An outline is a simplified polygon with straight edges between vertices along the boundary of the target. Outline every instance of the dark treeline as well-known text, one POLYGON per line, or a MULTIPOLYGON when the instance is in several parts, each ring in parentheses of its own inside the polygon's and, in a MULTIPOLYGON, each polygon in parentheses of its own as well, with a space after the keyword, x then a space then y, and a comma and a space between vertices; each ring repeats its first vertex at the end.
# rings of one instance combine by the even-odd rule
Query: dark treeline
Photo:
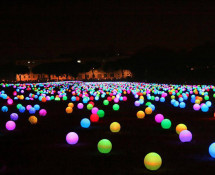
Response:
MULTIPOLYGON (((118 70, 122 70, 129 69, 133 74, 133 78, 129 81, 140 81, 160 83, 201 84, 215 84, 214 78, 215 72, 215 43, 209 43, 209 42, 205 44, 188 51, 186 50, 175 51, 173 50, 160 47, 152 46, 145 47, 129 57, 125 59, 120 59, 109 61, 107 57, 102 58, 102 60, 89 61, 80 63, 77 63, 77 60, 72 60, 68 62, 56 62, 40 64, 33 68, 33 73, 39 74, 44 73, 49 75, 54 74, 57 76, 59 76, 63 74, 70 75, 77 78, 79 72, 87 72, 91 70, 97 69, 101 69, 107 72, 112 72, 118 70)), ((18 66, 12 63, 7 63, 9 64, 2 65, 0 71, 0 79, 15 79, 15 74, 21 74, 29 72, 29 69, 25 66, 18 66)))

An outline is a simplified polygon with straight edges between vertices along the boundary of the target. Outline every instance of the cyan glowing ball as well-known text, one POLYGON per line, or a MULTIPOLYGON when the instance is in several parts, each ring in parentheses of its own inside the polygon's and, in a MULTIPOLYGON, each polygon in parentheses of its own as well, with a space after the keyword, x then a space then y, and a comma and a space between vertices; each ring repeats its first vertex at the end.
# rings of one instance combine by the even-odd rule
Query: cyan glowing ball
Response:
POLYGON ((77 108, 79 109, 83 109, 84 106, 83 103, 78 103, 77 108))
POLYGON ((160 100, 160 102, 165 102, 165 98, 163 97, 161 97, 160 100))
POLYGON ((152 153, 148 153, 145 157, 144 160, 144 164, 147 169, 152 171, 156 171, 157 170, 161 167, 162 163, 162 159, 161 159, 160 155, 154 152, 150 152, 152 153))
POLYGON ((81 125, 81 127, 85 128, 89 128, 91 123, 89 119, 87 118, 83 118, 80 123, 81 125))
POLYGON ((103 139, 99 141, 97 145, 98 150, 100 153, 107 154, 112 150, 112 143, 107 139, 103 139))
POLYGON ((155 106, 152 104, 147 107, 150 107, 152 110, 153 112, 155 110, 155 106))
POLYGON ((193 108, 195 111, 199 111, 201 107, 200 106, 199 104, 195 104, 194 103, 193 108))
POLYGON ((177 101, 175 101, 173 105, 174 107, 178 107, 179 106, 179 102, 177 101))
POLYGON ((186 106, 187 105, 183 102, 182 101, 179 105, 180 108, 185 108, 186 106))
POLYGON ((180 132, 179 137, 179 138, 181 142, 190 142, 192 139, 192 133, 188 130, 184 130, 180 132))
POLYGON ((42 116, 46 116, 47 112, 45 109, 41 109, 39 112, 39 115, 42 116))
POLYGON ((208 112, 209 108, 206 104, 203 104, 201 107, 202 112, 208 112))
POLYGON ((66 136, 66 140, 68 144, 73 145, 77 143, 79 139, 78 135, 76 134, 78 133, 73 132, 69 132, 66 136))
POLYGON ((2 106, 1 110, 3 111, 1 112, 7 112, 8 111, 8 107, 6 106, 2 106))
POLYGON ((76 97, 74 96, 72 96, 71 99, 71 101, 76 101, 76 97))
POLYGON ((205 104, 209 107, 211 107, 212 104, 211 101, 207 101, 205 104))
POLYGON ((14 121, 18 120, 18 114, 17 113, 13 113, 10 115, 10 119, 14 121))
POLYGON ((40 108, 41 107, 37 104, 35 104, 34 107, 34 109, 38 111, 40 108))
POLYGON ((164 119, 164 116, 161 114, 156 114, 155 119, 155 120, 157 123, 161 123, 164 119))
POLYGON ((215 158, 215 142, 213 143, 209 146, 209 153, 211 157, 215 158))
POLYGON ((29 114, 35 114, 36 112, 36 111, 32 106, 29 111, 29 114))
POLYGON ((25 111, 25 107, 23 106, 22 105, 19 109, 20 114, 21 113, 24 113, 25 111))
POLYGON ((161 125, 163 129, 169 129, 171 126, 171 121, 168 119, 164 119, 163 121, 162 119, 161 125))
POLYGON ((14 130, 16 127, 16 123, 13 121, 9 121, 5 123, 7 124, 5 125, 7 130, 10 131, 14 130))

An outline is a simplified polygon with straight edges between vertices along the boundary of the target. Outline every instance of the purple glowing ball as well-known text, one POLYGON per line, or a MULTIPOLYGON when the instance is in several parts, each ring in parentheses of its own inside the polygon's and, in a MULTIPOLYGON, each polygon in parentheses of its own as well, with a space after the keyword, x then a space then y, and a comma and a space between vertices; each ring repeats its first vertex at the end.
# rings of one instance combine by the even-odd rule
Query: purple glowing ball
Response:
POLYGON ((10 119, 14 121, 18 120, 18 114, 17 113, 13 113, 10 115, 10 119))
POLYGON ((98 114, 97 113, 99 109, 97 107, 93 107, 91 111, 93 115, 94 114, 98 114))
POLYGON ((79 109, 83 109, 84 106, 83 103, 78 103, 77 108, 79 109))
POLYGON ((66 136, 66 140, 68 144, 73 145, 77 143, 79 139, 78 135, 76 134, 78 133, 73 132, 69 132, 66 136))
POLYGON ((194 110, 196 111, 200 110, 201 106, 198 104, 194 104, 193 107, 194 110))
POLYGON ((180 132, 179 137, 179 138, 181 142, 190 142, 192 139, 192 133, 188 130, 184 130, 180 132))
POLYGON ((155 117, 155 121, 158 123, 160 123, 164 120, 164 116, 161 114, 157 114, 155 117))
POLYGON ((134 103, 136 107, 140 106, 140 102, 139 101, 135 101, 135 103, 134 103))
POLYGON ((45 109, 41 109, 39 112, 39 115, 42 116, 46 116, 47 112, 45 109))
POLYGON ((13 121, 9 121, 5 123, 7 124, 5 125, 7 130, 11 131, 15 129, 16 127, 16 123, 13 121))

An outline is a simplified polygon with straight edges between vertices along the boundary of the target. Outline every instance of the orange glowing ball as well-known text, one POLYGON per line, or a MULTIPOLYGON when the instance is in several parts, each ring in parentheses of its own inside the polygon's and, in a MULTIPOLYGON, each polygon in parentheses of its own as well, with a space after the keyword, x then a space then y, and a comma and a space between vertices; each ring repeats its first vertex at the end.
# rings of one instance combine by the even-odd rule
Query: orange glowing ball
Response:
POLYGON ((178 124, 176 127, 176 133, 179 134, 180 134, 181 131, 186 130, 187 130, 187 126, 183 124, 178 124))
POLYGON ((68 106, 69 107, 73 108, 74 106, 74 104, 73 103, 69 103, 68 106))
POLYGON ((142 119, 146 116, 145 115, 144 111, 138 111, 137 114, 137 118, 142 119))
POLYGON ((42 102, 46 102, 46 98, 44 96, 42 99, 42 102))
POLYGON ((148 106, 145 110, 145 113, 148 114, 152 114, 152 109, 149 107, 148 106))
POLYGON ((67 107, 66 109, 66 113, 69 114, 73 112, 73 108, 71 107, 67 107))
POLYGON ((112 124, 111 122, 110 128, 111 132, 119 132, 121 128, 120 124, 117 122, 113 122, 112 124))
POLYGON ((38 119, 37 118, 36 116, 30 116, 28 120, 31 124, 37 124, 38 119))

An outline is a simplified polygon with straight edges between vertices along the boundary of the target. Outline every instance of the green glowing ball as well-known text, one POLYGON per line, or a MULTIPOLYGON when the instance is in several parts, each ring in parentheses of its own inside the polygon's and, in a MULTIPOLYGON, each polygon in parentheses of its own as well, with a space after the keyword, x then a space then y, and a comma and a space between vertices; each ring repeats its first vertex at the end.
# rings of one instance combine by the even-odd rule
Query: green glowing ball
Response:
POLYGON ((109 101, 108 100, 104 100, 103 103, 104 105, 108 105, 109 103, 109 101))
POLYGON ((147 106, 151 105, 151 102, 148 102, 144 105, 147 106))
POLYGON ((97 147, 100 153, 107 154, 112 150, 112 143, 107 139, 103 139, 99 141, 97 147))
POLYGON ((161 125, 163 129, 169 129, 171 126, 171 121, 168 119, 164 119, 163 121, 162 119, 161 125))
POLYGON ((106 113, 102 110, 98 110, 97 115, 100 117, 98 118, 103 118, 105 114, 106 113))
POLYGON ((92 104, 88 104, 87 107, 88 110, 92 110, 93 106, 92 104))
POLYGON ((160 155, 154 152, 150 152, 152 153, 148 153, 145 157, 144 160, 144 164, 147 169, 152 171, 156 171, 157 170, 161 167, 162 163, 162 159, 161 159, 160 155))
POLYGON ((22 105, 23 104, 17 104, 17 109, 19 109, 22 105))
POLYGON ((113 108, 114 111, 118 111, 120 107, 119 106, 118 104, 114 104, 113 107, 113 108))
POLYGON ((209 96, 205 96, 204 98, 206 101, 209 100, 209 96))
POLYGON ((66 101, 67 100, 67 96, 63 96, 63 100, 66 101))

